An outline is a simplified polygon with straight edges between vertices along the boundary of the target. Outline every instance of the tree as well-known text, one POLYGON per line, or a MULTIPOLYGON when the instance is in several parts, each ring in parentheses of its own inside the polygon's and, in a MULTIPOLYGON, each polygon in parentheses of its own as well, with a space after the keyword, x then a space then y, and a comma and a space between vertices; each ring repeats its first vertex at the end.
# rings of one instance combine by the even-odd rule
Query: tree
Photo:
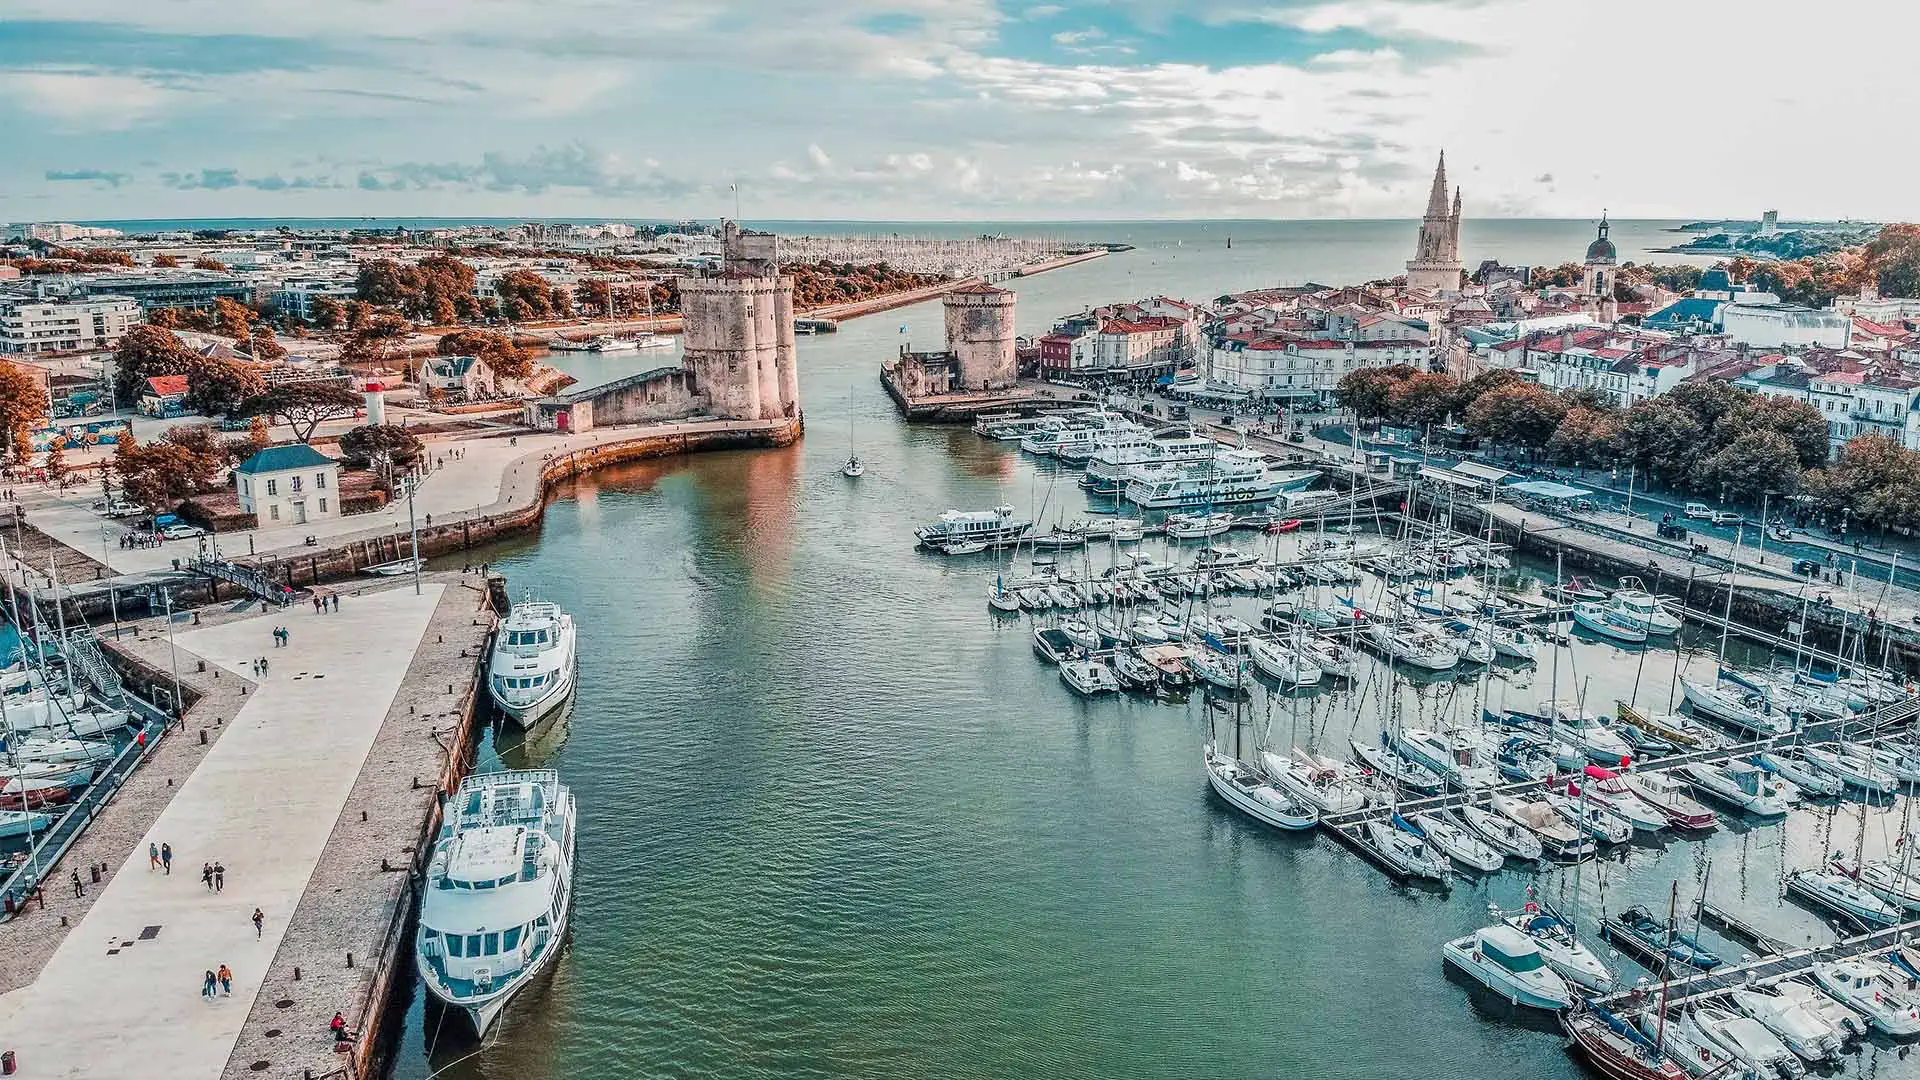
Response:
POLYGON ((234 411, 234 415, 270 417, 289 426, 300 443, 310 442, 316 428, 325 421, 352 415, 362 402, 359 394, 338 385, 317 383, 292 383, 274 387, 243 401, 234 411))
POLYGON ((155 255, 150 264, 155 268, 177 268, 180 264, 179 259, 174 256, 165 254, 155 255))
POLYGON ((1618 414, 1610 410, 1596 410, 1577 406, 1570 409, 1562 419, 1549 440, 1546 449, 1552 459, 1563 464, 1598 464, 1614 460, 1619 429, 1618 414))
POLYGON ((1851 439, 1826 469, 1808 471, 1801 480, 1808 493, 1829 511, 1849 511, 1854 518, 1884 525, 1912 527, 1920 523, 1920 454, 1905 450, 1898 441, 1888 436, 1870 435, 1851 439))
POLYGON ((1729 445, 1744 434, 1757 431, 1777 432, 1793 446, 1799 467, 1810 468, 1826 463, 1830 453, 1827 421, 1820 410, 1809 402, 1757 394, 1745 394, 1732 410, 1723 416, 1715 433, 1718 441, 1729 445))
POLYGON ((614 291, 607 280, 591 278, 580 282, 575 291, 575 298, 578 305, 583 311, 590 311, 605 317, 613 317, 614 291))
POLYGON ((1610 412, 1614 409, 1612 396, 1594 387, 1577 387, 1562 391, 1561 396, 1571 409, 1582 409, 1597 413, 1610 412))
POLYGON ((115 349, 115 392, 120 403, 131 403, 137 400, 141 388, 147 379, 164 375, 187 374, 195 365, 198 356, 168 329, 150 325, 139 325, 131 328, 115 349))
POLYGON ((1705 432, 1691 410, 1672 399, 1673 393, 1634 405, 1621 416, 1618 449, 1621 457, 1634 464, 1644 473, 1668 485, 1694 487, 1693 468, 1701 452, 1705 432))
POLYGON ((1920 297, 1920 224, 1892 224, 1883 227, 1875 239, 1868 244, 1863 253, 1866 272, 1871 273, 1881 295, 1888 297, 1920 297))
POLYGON ((188 452, 186 478, 192 487, 193 494, 215 486, 226 461, 226 456, 213 426, 208 424, 185 424, 168 429, 156 445, 168 445, 181 448, 188 452))
POLYGON ((314 324, 320 328, 328 330, 337 329, 344 325, 347 313, 345 305, 334 299, 324 297, 314 300, 311 308, 314 324))
POLYGON ((1800 480, 1800 463, 1792 442, 1778 432, 1767 430, 1751 430, 1740 435, 1701 464, 1707 483, 1718 483, 1734 497, 1757 503, 1765 492, 1785 493, 1797 490, 1800 480))
POLYGON ((1414 373, 1411 367, 1403 365, 1389 368, 1358 368, 1344 375, 1336 387, 1336 397, 1341 406, 1353 411, 1359 420, 1381 419, 1389 416, 1393 389, 1399 382, 1414 373))
POLYGON ((1451 376, 1437 373, 1415 373, 1393 385, 1389 393, 1388 412, 1396 424, 1417 428, 1445 423, 1456 407, 1459 385, 1451 376))
POLYGON ((383 425, 355 427, 341 437, 340 444, 346 463, 356 468, 369 468, 378 459, 384 459, 398 469, 410 469, 419 459, 424 449, 420 440, 404 428, 383 425))
POLYGON ((552 313, 553 286, 546 278, 531 270, 512 270, 496 280, 495 291, 508 318, 517 321, 546 317, 552 313))
POLYGON ((67 471, 63 442, 56 439, 50 446, 44 461, 44 468, 47 481, 64 488, 63 480, 67 471))
POLYGON ((1498 388, 1481 395, 1466 412, 1466 426, 1477 436, 1533 449, 1543 448, 1569 410, 1565 402, 1556 394, 1536 385, 1521 383, 1498 388))
POLYGON ((400 307, 416 290, 409 268, 391 259, 373 259, 362 264, 356 276, 355 294, 358 299, 372 305, 391 307, 400 307))
POLYGON ((1693 417, 1703 433, 1713 431, 1724 417, 1742 402, 1744 392, 1719 379, 1703 378, 1686 380, 1663 396, 1670 402, 1686 409, 1693 417))
POLYGON ((131 438, 123 438, 117 445, 113 469, 120 476, 122 496, 152 513, 159 513, 170 511, 199 492, 203 470, 194 450, 169 438, 142 445, 131 438))
POLYGON ((188 385, 186 404, 192 410, 208 416, 228 413, 241 401, 265 390, 263 378, 248 366, 218 358, 195 356, 187 373, 188 385))
POLYGON ((225 272, 229 268, 223 263, 209 256, 202 256, 194 259, 193 266, 196 269, 220 272, 225 272))
POLYGON ((474 355, 484 361, 500 379, 525 379, 532 371, 531 355, 513 343, 507 335, 490 331, 470 329, 453 332, 441 337, 435 350, 440 356, 474 355))
POLYGON ((6 441, 0 448, 0 454, 16 462, 25 462, 31 452, 31 433, 46 419, 46 394, 38 379, 25 367, 9 362, 0 361, 0 436, 6 441))
POLYGON ((213 315, 217 333, 234 339, 238 342, 247 340, 250 336, 250 329, 253 313, 245 306, 225 297, 216 297, 213 306, 213 315))
POLYGON ((1524 378, 1515 371, 1504 368, 1496 368, 1482 372, 1462 384, 1457 392, 1455 409, 1462 414, 1481 396, 1492 390, 1525 382, 1524 378))
POLYGON ((284 359, 287 355, 287 349, 280 345, 271 327, 263 324, 253 329, 248 348, 256 362, 271 363, 284 359))

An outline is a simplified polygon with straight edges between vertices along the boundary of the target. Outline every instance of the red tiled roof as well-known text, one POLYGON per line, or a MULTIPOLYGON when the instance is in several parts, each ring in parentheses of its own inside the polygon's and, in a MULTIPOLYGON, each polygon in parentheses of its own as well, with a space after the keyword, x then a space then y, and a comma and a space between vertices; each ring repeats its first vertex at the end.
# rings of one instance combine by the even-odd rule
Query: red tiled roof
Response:
POLYGON ((1858 385, 1864 382, 1866 376, 1860 371, 1834 371, 1814 377, 1822 381, 1850 385, 1858 385))
POLYGON ((1157 332, 1176 328, 1180 325, 1179 321, 1166 317, 1153 317, 1137 321, 1130 321, 1119 319, 1111 319, 1102 324, 1100 332, 1124 334, 1157 332))
POLYGON ((1903 333, 1900 329, 1855 316, 1852 321, 1855 327, 1875 336, 1886 336, 1903 333))
POLYGON ((187 394, 188 388, 188 380, 186 375, 153 376, 147 380, 147 385, 152 393, 161 397, 187 394))
POLYGON ((951 293, 968 294, 981 294, 988 295, 1005 293, 1009 291, 995 286, 986 282, 982 281, 966 285, 950 290, 951 293))

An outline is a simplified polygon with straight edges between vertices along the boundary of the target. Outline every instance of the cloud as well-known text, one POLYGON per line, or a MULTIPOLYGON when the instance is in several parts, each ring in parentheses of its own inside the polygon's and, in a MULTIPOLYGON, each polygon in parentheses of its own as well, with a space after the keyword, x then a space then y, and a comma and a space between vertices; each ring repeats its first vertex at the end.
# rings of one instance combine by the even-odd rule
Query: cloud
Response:
POLYGON ((73 170, 48 170, 43 174, 45 180, 53 182, 95 182, 116 188, 132 179, 131 173, 93 169, 75 169, 73 170))
POLYGON ((283 175, 277 172, 258 175, 245 175, 236 167, 203 168, 190 172, 161 172, 159 180, 168 187, 184 191, 223 191, 243 187, 265 192, 282 192, 332 189, 343 186, 339 180, 327 175, 283 175))
POLYGON ((1534 177, 1534 182, 1540 184, 1550 184, 1554 182, 1554 175, 1550 172, 1545 172, 1534 177))
POLYGON ((616 155, 595 149, 582 141, 555 147, 539 147, 524 156, 498 151, 484 153, 478 162, 410 162, 377 166, 359 171, 354 185, 365 191, 446 190, 484 191, 538 195, 550 192, 583 192, 601 195, 646 195, 678 197, 694 194, 698 185, 662 173, 656 161, 645 160, 636 169, 616 155))

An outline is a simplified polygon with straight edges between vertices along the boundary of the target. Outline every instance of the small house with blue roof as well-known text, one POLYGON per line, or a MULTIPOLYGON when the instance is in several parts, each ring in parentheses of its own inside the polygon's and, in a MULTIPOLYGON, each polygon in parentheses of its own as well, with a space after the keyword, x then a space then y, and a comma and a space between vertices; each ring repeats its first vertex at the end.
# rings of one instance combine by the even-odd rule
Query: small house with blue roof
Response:
POLYGON ((259 527, 308 523, 316 520, 340 517, 338 462, 306 444, 298 443, 263 449, 234 468, 237 498, 242 512, 255 514, 259 527))

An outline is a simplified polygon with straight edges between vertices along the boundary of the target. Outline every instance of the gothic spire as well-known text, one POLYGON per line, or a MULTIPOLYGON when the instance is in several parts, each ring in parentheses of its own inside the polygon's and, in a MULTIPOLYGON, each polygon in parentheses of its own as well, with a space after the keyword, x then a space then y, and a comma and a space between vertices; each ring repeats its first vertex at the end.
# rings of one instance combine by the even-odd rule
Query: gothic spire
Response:
POLYGON ((1448 187, 1445 170, 1444 149, 1440 155, 1425 216, 1430 219, 1445 219, 1448 215, 1447 195, 1448 187))

